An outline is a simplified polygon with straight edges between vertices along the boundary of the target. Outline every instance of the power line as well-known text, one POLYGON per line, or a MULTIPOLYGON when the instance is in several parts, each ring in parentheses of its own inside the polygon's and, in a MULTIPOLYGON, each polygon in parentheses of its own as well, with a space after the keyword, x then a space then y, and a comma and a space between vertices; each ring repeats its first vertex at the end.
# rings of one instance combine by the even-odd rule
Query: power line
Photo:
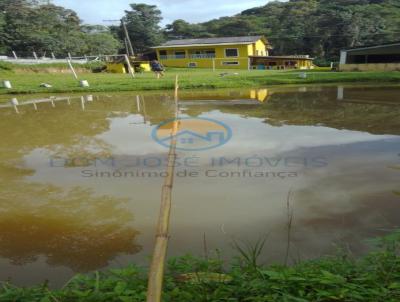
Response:
POLYGON ((133 56, 134 56, 134 52, 133 48, 129 35, 126 25, 123 19, 119 19, 121 20, 103 20, 103 22, 115 22, 120 21, 123 29, 124 30, 125 38, 125 42, 128 54, 128 55, 133 56))

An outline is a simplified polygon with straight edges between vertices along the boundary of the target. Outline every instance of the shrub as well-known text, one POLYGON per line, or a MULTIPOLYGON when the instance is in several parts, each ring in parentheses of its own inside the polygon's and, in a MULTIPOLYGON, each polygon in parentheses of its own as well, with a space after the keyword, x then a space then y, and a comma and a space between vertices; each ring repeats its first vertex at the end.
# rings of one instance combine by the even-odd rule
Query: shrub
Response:
MULTIPOLYGON (((373 240, 375 250, 358 260, 351 259, 344 254, 303 262, 293 266, 255 266, 253 261, 247 261, 252 255, 244 255, 242 250, 239 257, 224 269, 223 261, 218 257, 203 259, 197 258, 190 255, 170 260, 165 276, 163 302, 197 302, 216 301, 237 302, 242 301, 257 302, 282 301, 295 302, 318 301, 323 302, 340 301, 359 302, 400 301, 400 231, 391 235, 373 240)), ((40 302, 61 301, 99 302, 128 301, 138 302, 146 299, 147 271, 132 265, 127 268, 94 273, 89 275, 78 275, 60 290, 50 291, 47 284, 31 288, 19 288, 5 283, 0 289, 0 301, 40 302)))

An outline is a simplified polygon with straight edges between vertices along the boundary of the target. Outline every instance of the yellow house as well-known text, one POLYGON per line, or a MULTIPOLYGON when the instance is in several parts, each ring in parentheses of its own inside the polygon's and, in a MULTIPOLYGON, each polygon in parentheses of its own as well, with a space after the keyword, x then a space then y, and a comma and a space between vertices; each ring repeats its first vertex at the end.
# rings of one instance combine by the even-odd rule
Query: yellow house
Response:
POLYGON ((169 41, 162 45, 153 48, 157 51, 158 60, 166 67, 174 67, 209 68, 224 69, 228 68, 239 69, 248 69, 252 68, 251 56, 268 56, 269 52, 270 46, 266 38, 262 36, 244 36, 242 37, 225 37, 217 38, 189 39, 175 40, 169 41))

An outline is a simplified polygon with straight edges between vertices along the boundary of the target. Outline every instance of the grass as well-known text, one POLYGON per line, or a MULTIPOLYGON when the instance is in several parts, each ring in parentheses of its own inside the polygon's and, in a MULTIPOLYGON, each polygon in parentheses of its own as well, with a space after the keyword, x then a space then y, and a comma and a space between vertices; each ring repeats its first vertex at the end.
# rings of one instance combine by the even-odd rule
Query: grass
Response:
POLYGON ((71 74, 61 73, 50 73, 27 71, 21 73, 14 70, 7 70, 3 68, 0 72, 0 80, 10 80, 14 89, 0 88, 0 94, 58 93, 73 92, 106 92, 129 91, 160 90, 174 89, 174 78, 177 73, 180 77, 180 89, 215 88, 228 88, 257 87, 271 85, 296 84, 331 83, 387 83, 400 82, 400 72, 333 72, 322 70, 308 71, 307 79, 299 78, 300 71, 266 71, 256 70, 252 71, 234 70, 219 70, 215 72, 208 70, 194 69, 168 69, 165 77, 157 81, 152 73, 138 74, 134 80, 129 75, 100 73, 88 73, 80 74, 80 79, 89 80, 90 88, 81 88, 71 74), (39 87, 41 83, 50 83, 53 88, 45 88, 39 87), (229 73, 225 76, 220 75, 224 72, 229 73))
MULTIPOLYGON (((0 61, 0 72, 5 71, 26 72, 37 73, 44 72, 49 70, 53 71, 62 70, 69 70, 68 64, 64 63, 50 63, 28 64, 17 64, 9 62, 0 61)), ((95 61, 89 62, 85 64, 73 64, 74 68, 78 68, 81 70, 86 70, 90 72, 95 68, 105 66, 104 62, 95 61)))
MULTIPOLYGON (((315 260, 301 262, 292 266, 272 265, 267 266, 256 263, 263 240, 247 252, 240 247, 240 256, 227 267, 219 257, 203 259, 187 256, 170 260, 165 278, 163 301, 168 302, 279 302, 332 302, 336 301, 349 302, 400 302, 400 232, 398 231, 385 237, 374 240, 375 249, 364 257, 357 259, 343 253, 315 260)), ((135 266, 76 276, 60 290, 50 290, 46 284, 30 288, 20 288, 7 283, 0 284, 0 302, 109 302, 120 301, 141 302, 146 300, 147 270, 135 266)))

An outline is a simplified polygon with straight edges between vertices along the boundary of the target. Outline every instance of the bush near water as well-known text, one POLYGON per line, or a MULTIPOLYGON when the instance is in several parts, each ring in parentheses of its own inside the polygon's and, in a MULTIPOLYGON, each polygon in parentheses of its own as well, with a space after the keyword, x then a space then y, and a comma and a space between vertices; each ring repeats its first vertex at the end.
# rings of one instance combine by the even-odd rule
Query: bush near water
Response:
MULTIPOLYGON (((260 245, 248 249, 238 248, 240 256, 227 266, 220 258, 206 259, 186 256, 170 260, 165 277, 163 298, 164 302, 245 302, 267 302, 271 301, 304 302, 310 301, 329 302, 337 301, 360 302, 400 302, 400 230, 385 237, 373 240, 374 248, 369 254, 357 259, 348 254, 340 252, 335 256, 300 262, 291 266, 274 265, 268 266, 257 264, 257 258, 261 252, 260 245)), ((147 270, 134 266, 130 266, 123 269, 117 269, 77 276, 60 290, 50 290, 46 284, 30 288, 20 288, 4 282, 0 288, 0 302, 51 302, 55 301, 66 302, 141 302, 146 300, 147 270)))

